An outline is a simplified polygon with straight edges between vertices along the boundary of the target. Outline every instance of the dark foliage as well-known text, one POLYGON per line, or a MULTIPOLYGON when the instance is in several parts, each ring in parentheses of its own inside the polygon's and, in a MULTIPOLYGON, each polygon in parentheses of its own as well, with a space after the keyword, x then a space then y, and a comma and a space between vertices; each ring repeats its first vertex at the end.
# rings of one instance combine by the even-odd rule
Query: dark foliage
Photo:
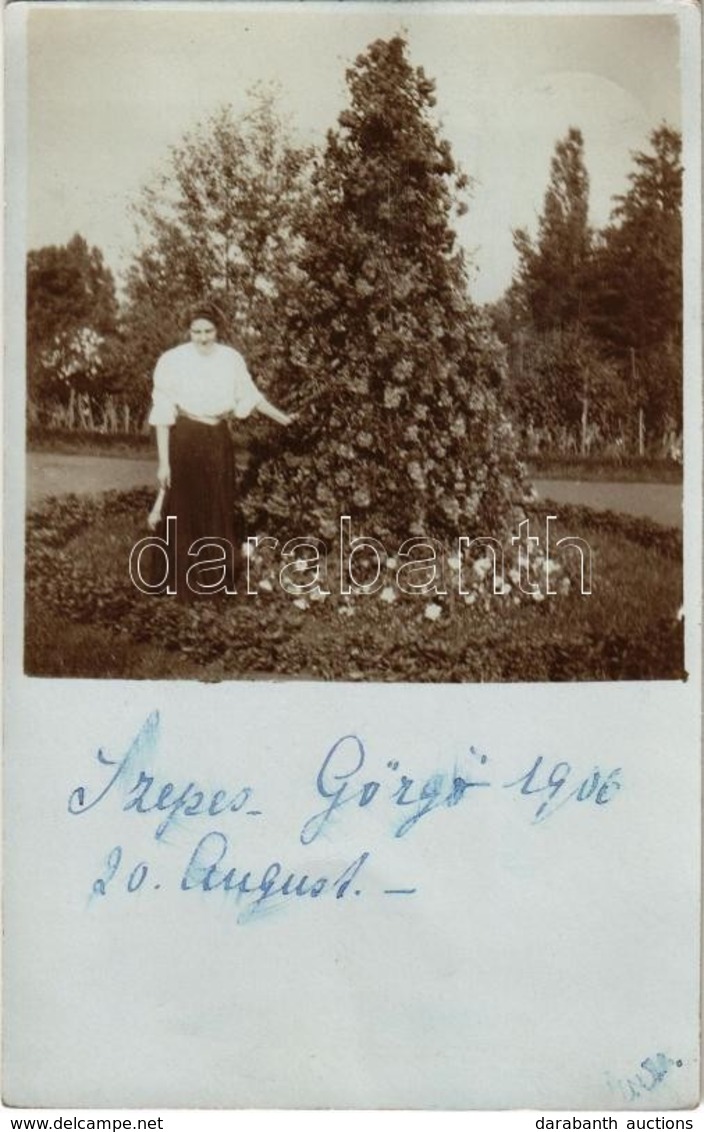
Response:
MULTIPOLYGON (((35 675, 131 676, 135 647, 141 645, 187 659, 198 666, 216 665, 221 678, 268 676, 307 676, 319 679, 442 682, 645 679, 682 678, 682 624, 671 617, 649 616, 636 631, 595 631, 582 624, 570 631, 568 618, 555 619, 550 599, 535 608, 516 607, 497 596, 478 608, 455 603, 451 615, 432 623, 423 616, 424 599, 386 606, 373 597, 360 599, 354 617, 341 617, 338 602, 313 604, 303 612, 282 592, 211 601, 192 606, 140 594, 127 575, 127 555, 134 540, 145 533, 136 517, 147 513, 153 496, 148 489, 91 498, 72 496, 50 501, 28 517, 26 567, 27 596, 26 671, 35 675), (98 636, 99 654, 64 658, 61 645, 66 625, 87 626, 98 636), (91 555, 91 544, 100 530, 124 531, 109 562, 91 555), (48 645, 44 628, 54 625, 54 638, 48 645)), ((644 549, 649 555, 678 562, 681 549, 680 533, 611 514, 545 505, 533 513, 538 520, 548 510, 574 529, 611 532, 644 549)))
POLYGON ((71 390, 102 396, 118 384, 117 341, 118 307, 113 276, 105 266, 99 248, 90 248, 83 237, 77 234, 64 246, 47 246, 29 252, 27 259, 27 364, 28 398, 36 406, 66 402, 71 390))
POLYGON ((635 152, 629 190, 616 198, 610 224, 600 233, 588 228, 588 181, 582 135, 574 128, 556 145, 536 239, 520 229, 514 235, 519 262, 515 280, 502 300, 490 307, 493 323, 509 350, 514 411, 522 429, 535 443, 587 452, 591 449, 677 451, 682 419, 682 175, 680 134, 664 124, 650 134, 650 151, 635 152))

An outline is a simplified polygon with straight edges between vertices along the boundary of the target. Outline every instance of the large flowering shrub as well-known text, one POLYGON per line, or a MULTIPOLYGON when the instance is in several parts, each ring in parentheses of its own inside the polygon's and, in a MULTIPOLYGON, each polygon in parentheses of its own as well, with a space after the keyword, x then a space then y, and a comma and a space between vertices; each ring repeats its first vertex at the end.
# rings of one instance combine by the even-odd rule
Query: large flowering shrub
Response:
POLYGON ((402 38, 374 42, 347 73, 351 105, 340 116, 315 177, 315 202, 303 220, 299 281, 282 300, 280 316, 287 326, 286 350, 271 384, 274 398, 299 412, 296 423, 260 464, 246 501, 248 526, 271 529, 272 517, 292 533, 332 537, 342 514, 351 516, 358 530, 375 537, 486 535, 506 539, 515 528, 525 490, 511 429, 502 407, 504 360, 497 340, 469 298, 465 265, 451 226, 452 214, 464 208, 457 195, 468 185, 431 118, 434 83, 409 63, 402 38))

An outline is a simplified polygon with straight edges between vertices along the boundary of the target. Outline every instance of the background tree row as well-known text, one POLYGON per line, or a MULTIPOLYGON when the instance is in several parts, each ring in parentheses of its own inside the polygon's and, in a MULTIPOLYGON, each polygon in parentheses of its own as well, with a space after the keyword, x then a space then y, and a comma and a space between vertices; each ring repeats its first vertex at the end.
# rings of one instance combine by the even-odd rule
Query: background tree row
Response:
MULTIPOLYGON (((424 441, 438 447, 437 432, 466 428, 478 395, 466 375, 473 350, 475 371, 495 375, 479 384, 509 406, 524 449, 557 448, 566 451, 659 449, 682 430, 681 144, 679 134, 664 124, 651 133, 648 150, 634 154, 629 189, 615 200, 610 223, 597 232, 589 224, 589 179, 582 135, 574 127, 556 144, 536 233, 514 232, 518 264, 513 284, 487 312, 508 358, 508 381, 503 383, 501 353, 468 294, 464 261, 456 246, 450 216, 465 210, 467 182, 433 121, 434 85, 422 71, 411 68, 402 39, 374 43, 347 73, 351 101, 322 152, 293 145, 270 92, 252 91, 249 110, 239 117, 225 107, 172 148, 161 175, 145 187, 133 210, 141 245, 130 266, 120 300, 100 252, 77 235, 68 245, 29 252, 27 285, 29 415, 34 419, 99 428, 141 428, 148 408, 151 376, 158 353, 182 338, 185 312, 194 299, 207 296, 221 307, 233 344, 243 351, 262 386, 305 405, 310 427, 332 427, 337 417, 321 407, 347 381, 337 416, 348 424, 387 399, 404 414, 417 395, 434 424, 424 441), (411 384, 425 371, 439 402, 448 397, 444 415, 427 392, 420 395, 411 384)), ((373 471, 373 453, 359 465, 373 471)))

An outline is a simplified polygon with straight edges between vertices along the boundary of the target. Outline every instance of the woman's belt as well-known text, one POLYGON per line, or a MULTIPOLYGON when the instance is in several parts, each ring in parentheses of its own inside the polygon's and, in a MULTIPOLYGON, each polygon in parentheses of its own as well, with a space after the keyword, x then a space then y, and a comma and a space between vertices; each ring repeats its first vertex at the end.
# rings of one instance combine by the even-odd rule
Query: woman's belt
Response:
POLYGON ((226 418, 228 414, 226 413, 219 416, 201 416, 185 412, 183 409, 178 409, 178 418, 184 418, 190 421, 210 426, 215 426, 223 422, 226 418))

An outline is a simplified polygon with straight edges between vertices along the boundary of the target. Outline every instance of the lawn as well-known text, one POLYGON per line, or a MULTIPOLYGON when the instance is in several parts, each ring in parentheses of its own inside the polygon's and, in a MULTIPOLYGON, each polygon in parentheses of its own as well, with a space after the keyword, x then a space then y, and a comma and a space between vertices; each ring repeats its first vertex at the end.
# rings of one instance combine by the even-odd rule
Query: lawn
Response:
POLYGON ((440 600, 414 595, 395 600, 365 593, 348 602, 335 593, 327 600, 298 603, 279 589, 248 596, 240 584, 238 595, 186 605, 169 598, 142 595, 129 579, 127 565, 131 546, 146 533, 143 522, 153 493, 143 490, 49 501, 28 516, 25 669, 35 676, 155 679, 301 679, 447 682, 678 679, 683 677, 683 635, 678 613, 681 603, 681 533, 645 521, 544 503, 531 516, 539 524, 547 512, 558 515, 554 538, 570 533, 588 540, 593 552, 593 593, 579 593, 576 552, 565 551, 561 591, 539 601, 519 596, 516 586, 506 595, 496 595, 478 582, 468 599, 451 590, 440 600))

